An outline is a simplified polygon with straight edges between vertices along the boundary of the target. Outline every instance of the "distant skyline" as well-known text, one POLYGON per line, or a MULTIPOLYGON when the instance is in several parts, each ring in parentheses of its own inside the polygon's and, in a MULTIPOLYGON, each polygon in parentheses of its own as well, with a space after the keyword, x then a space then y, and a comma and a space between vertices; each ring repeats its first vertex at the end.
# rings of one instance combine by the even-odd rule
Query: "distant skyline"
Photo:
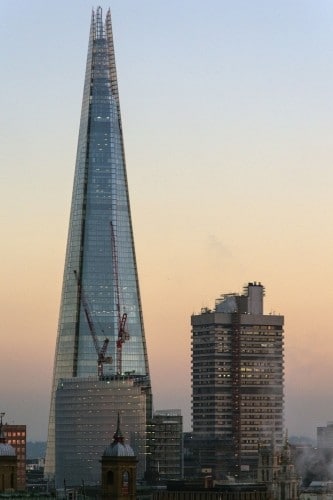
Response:
MULTIPOLYGON (((190 375, 190 315, 205 306, 212 307, 221 292, 242 292, 240 284, 258 280, 266 287, 266 311, 285 315, 286 395, 286 426, 291 434, 315 435, 316 428, 333 419, 333 400, 330 379, 333 347, 330 313, 333 296, 333 231, 332 227, 333 191, 333 3, 328 0, 232 1, 221 0, 147 1, 116 0, 98 2, 105 10, 111 6, 133 225, 155 409, 181 408, 186 430, 190 429, 191 380, 190 375)), ((45 4, 42 0, 4 0, 1 6, 0 35, 2 48, 1 173, 2 233, 1 260, 1 350, 0 377, 1 411, 5 411, 8 423, 27 424, 27 440, 46 440, 53 361, 75 160, 91 10, 94 5, 86 0, 58 1, 45 4)))

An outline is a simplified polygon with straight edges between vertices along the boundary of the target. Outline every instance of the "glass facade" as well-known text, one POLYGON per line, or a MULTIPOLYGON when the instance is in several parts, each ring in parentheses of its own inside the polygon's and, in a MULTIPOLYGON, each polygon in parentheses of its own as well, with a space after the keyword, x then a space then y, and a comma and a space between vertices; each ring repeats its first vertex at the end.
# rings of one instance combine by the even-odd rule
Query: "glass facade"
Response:
MULTIPOLYGON (((122 373, 130 373, 146 387, 150 387, 149 374, 139 290, 128 191, 117 81, 115 64, 110 10, 104 20, 100 6, 92 16, 79 135, 67 248, 55 359, 45 471, 47 475, 54 475, 55 439, 55 394, 59 379, 76 377, 85 378, 98 376, 98 355, 104 343, 106 350, 103 354, 112 361, 104 365, 104 375, 110 378, 120 376, 119 367, 122 373), (121 318, 126 318, 126 332, 119 343, 119 324, 121 318)), ((150 391, 145 392, 150 398, 150 391)))
POLYGON ((59 382, 55 397, 56 429, 56 488, 62 488, 65 480, 67 486, 73 486, 82 485, 82 478, 86 485, 101 483, 101 468, 100 461, 104 451, 112 441, 115 430, 114 425, 119 414, 121 422, 121 430, 126 443, 130 443, 136 457, 139 461, 137 471, 137 477, 142 478, 145 471, 146 394, 135 380, 127 377, 114 380, 101 380, 83 379, 77 378, 65 379, 59 382))

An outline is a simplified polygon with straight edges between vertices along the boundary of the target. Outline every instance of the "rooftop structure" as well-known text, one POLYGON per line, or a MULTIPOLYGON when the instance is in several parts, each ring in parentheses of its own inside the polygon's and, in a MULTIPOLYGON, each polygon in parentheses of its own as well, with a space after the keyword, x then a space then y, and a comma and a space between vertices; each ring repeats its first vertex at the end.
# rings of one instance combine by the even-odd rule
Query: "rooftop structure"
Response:
POLYGON ((103 456, 106 457, 134 456, 134 452, 130 445, 126 444, 125 443, 124 437, 120 429, 120 416, 118 412, 117 429, 113 436, 113 441, 104 451, 103 456))
POLYGON ((101 461, 102 469, 102 498, 120 500, 134 500, 138 498, 136 494, 137 460, 133 450, 125 441, 125 439, 120 429, 120 416, 118 413, 117 428, 113 436, 113 440, 110 444, 104 451, 101 461))

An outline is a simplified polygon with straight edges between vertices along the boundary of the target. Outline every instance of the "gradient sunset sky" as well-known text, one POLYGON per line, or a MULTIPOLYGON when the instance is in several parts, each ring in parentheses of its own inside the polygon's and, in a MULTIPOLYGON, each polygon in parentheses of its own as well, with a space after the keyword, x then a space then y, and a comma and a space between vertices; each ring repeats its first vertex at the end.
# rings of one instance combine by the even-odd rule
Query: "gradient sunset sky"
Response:
MULTIPOLYGON (((205 306, 212 307, 220 293, 241 292, 247 281, 260 281, 266 287, 265 312, 285 315, 286 405, 286 426, 291 434, 315 436, 316 427, 333 420, 332 366, 333 362, 333 329, 331 317, 333 298, 333 2, 329 0, 112 0, 98 3, 105 9, 111 6, 133 223, 155 409, 180 408, 184 416, 184 430, 190 430, 190 315, 205 306)), ((46 440, 52 371, 81 104, 91 11, 91 0, 2 0, 0 8, 1 76, 0 82, 1 108, 1 278, 0 411, 6 411, 5 421, 28 425, 28 440, 46 440)))

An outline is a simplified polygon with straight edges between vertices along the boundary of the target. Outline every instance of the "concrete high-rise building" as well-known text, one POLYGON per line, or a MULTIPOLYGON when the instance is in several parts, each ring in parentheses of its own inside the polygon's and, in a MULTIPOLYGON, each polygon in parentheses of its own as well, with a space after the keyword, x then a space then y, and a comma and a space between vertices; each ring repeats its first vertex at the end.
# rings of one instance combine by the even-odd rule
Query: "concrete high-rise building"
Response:
MULTIPOLYGON (((118 387, 114 387, 114 397, 107 400, 96 397, 104 392, 104 379, 112 381, 130 380, 132 387, 140 388, 145 398, 145 405, 140 405, 138 412, 143 411, 137 422, 151 418, 151 388, 139 289, 130 210, 118 89, 110 12, 103 18, 102 8, 98 7, 92 14, 74 181, 56 349, 50 411, 45 473, 49 477, 55 474, 55 451, 57 443, 56 418, 63 426, 63 417, 60 400, 56 416, 56 397, 59 385, 71 387, 74 407, 78 408, 78 398, 90 397, 92 390, 95 403, 94 410, 97 416, 103 410, 105 417, 103 428, 109 425, 110 431, 114 420, 112 412, 121 412, 126 427, 126 408, 122 407, 123 399, 117 400, 118 387), (82 379, 90 379, 98 382, 95 388, 83 393, 82 379), (74 392, 71 382, 74 378, 78 380, 78 391, 74 392), (111 413, 104 412, 106 404, 111 413)), ((77 437, 80 433, 79 427, 69 437, 73 449, 84 462, 85 457, 78 445, 77 437)), ((110 436, 101 436, 101 454, 110 436)), ((71 414, 67 413, 68 425, 72 427, 71 414)))
POLYGON ((269 445, 273 441, 275 446, 280 447, 283 441, 284 387, 284 355, 283 316, 263 313, 264 286, 257 282, 247 284, 242 295, 234 293, 221 296, 216 302, 215 310, 203 309, 200 314, 192 315, 192 391, 193 449, 202 469, 218 477, 224 474, 231 474, 238 477, 251 476, 256 473, 258 458, 258 445, 269 445))

